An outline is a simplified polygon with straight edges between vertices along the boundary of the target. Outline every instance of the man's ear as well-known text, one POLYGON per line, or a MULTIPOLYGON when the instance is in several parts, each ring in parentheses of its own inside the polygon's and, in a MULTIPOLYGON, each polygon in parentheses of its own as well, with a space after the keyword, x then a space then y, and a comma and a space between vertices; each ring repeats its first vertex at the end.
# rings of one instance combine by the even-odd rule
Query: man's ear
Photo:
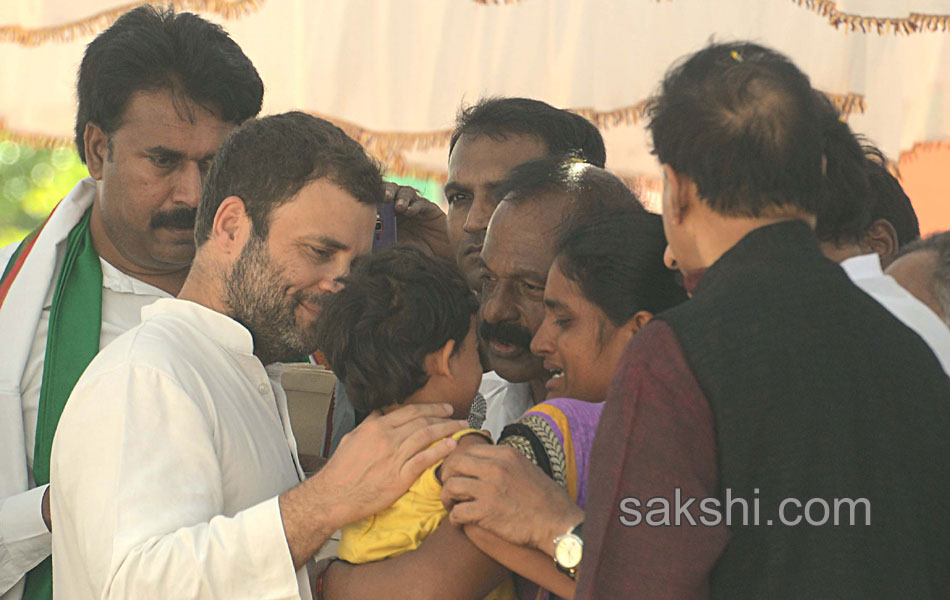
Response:
POLYGON ((874 221, 868 229, 864 239, 864 244, 874 252, 878 254, 883 268, 890 264, 899 248, 899 243, 898 236, 894 227, 890 222, 882 218, 874 221))
POLYGON ((243 200, 236 196, 229 196, 222 201, 217 210, 213 221, 210 241, 227 255, 239 254, 250 237, 251 231, 251 221, 246 212, 243 200))
POLYGON ((455 339, 449 339, 443 347, 427 355, 424 361, 424 367, 427 374, 431 377, 436 375, 446 377, 451 376, 450 360, 455 347, 455 339))
POLYGON ((103 166, 106 161, 110 160, 109 153, 109 135, 104 132, 99 126, 91 122, 87 122, 84 132, 83 139, 84 150, 87 168, 90 175, 93 179, 98 181, 102 179, 103 175, 103 166))
POLYGON ((670 210, 670 217, 674 223, 681 224, 685 216, 691 207, 691 203, 698 197, 695 187, 695 183, 689 178, 677 172, 668 164, 662 164, 664 175, 664 209, 670 210))

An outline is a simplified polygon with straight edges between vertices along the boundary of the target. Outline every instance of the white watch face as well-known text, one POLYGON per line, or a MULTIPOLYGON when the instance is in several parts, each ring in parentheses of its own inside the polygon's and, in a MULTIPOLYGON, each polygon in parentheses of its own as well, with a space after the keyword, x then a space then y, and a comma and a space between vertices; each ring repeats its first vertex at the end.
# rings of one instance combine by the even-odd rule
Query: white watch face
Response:
POLYGON ((555 548, 555 558, 558 564, 562 567, 568 569, 576 568, 581 561, 583 550, 583 544, 577 536, 569 534, 560 538, 555 548))

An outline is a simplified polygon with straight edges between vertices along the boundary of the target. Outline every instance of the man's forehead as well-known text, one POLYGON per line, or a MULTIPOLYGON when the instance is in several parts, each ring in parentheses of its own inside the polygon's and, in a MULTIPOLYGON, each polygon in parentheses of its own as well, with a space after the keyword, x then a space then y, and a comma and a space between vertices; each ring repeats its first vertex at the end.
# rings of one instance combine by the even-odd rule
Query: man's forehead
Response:
POLYGON ((217 145, 237 124, 221 120, 212 109, 197 103, 185 96, 178 94, 168 89, 149 91, 138 91, 131 95, 123 113, 117 131, 120 135, 126 132, 137 139, 138 145, 151 146, 163 146, 173 150, 181 150, 180 146, 191 145, 217 145))
POLYGON ((489 227, 481 257, 489 269, 498 274, 528 273, 546 276, 554 257, 557 229, 563 220, 564 207, 552 206, 547 210, 534 210, 528 206, 512 206, 502 202, 497 220, 493 215, 492 223, 489 227))
POLYGON ((546 156, 548 147, 540 138, 530 135, 514 134, 501 138, 491 137, 487 135, 464 135, 459 138, 449 158, 448 167, 448 185, 472 186, 489 182, 496 182, 502 179, 515 167, 525 162, 546 156))
POLYGON ((369 251, 372 241, 372 230, 375 225, 376 207, 361 201, 328 178, 319 178, 306 184, 293 196, 274 210, 271 215, 271 223, 278 219, 284 222, 285 226, 297 229, 300 236, 310 239, 322 238, 322 245, 340 245, 352 249, 358 254, 369 251))

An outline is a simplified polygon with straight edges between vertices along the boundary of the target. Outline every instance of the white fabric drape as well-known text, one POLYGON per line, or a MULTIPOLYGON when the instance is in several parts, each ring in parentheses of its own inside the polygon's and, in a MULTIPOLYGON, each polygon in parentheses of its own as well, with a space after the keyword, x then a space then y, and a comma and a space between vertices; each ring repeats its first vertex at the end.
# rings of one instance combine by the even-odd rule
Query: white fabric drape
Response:
MULTIPOLYGON (((787 53, 812 79, 814 85, 847 105, 853 127, 867 135, 894 159, 923 142, 950 141, 950 0, 544 0, 492 3, 469 0, 178 0, 179 10, 193 10, 225 26, 257 66, 266 85, 264 114, 299 108, 340 122, 395 171, 431 175, 444 173, 449 132, 460 103, 471 103, 485 95, 522 95, 541 99, 557 106, 580 109, 606 130, 609 168, 629 178, 658 176, 638 111, 672 61, 714 40, 752 39, 787 53)), ((0 4, 0 123, 9 135, 36 141, 70 139, 74 115, 74 80, 85 44, 131 4, 110 0, 9 0, 0 4)))

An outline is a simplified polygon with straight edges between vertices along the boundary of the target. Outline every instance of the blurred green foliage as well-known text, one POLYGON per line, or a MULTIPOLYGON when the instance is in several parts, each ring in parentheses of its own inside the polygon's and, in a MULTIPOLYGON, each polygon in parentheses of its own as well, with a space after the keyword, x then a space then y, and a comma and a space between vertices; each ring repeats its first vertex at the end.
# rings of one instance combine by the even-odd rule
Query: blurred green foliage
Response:
POLYGON ((64 197, 78 180, 88 175, 86 168, 81 162, 75 150, 71 148, 43 149, 39 150, 4 139, 0 144, 0 247, 20 240, 44 219, 60 199, 64 197))
MULTIPOLYGON (((0 248, 20 240, 40 223, 79 180, 89 174, 73 148, 42 149, 38 150, 26 145, 4 140, 0 142, 0 248)), ((416 188, 421 195, 439 204, 444 204, 441 184, 436 181, 393 176, 388 178, 398 183, 416 188)))

